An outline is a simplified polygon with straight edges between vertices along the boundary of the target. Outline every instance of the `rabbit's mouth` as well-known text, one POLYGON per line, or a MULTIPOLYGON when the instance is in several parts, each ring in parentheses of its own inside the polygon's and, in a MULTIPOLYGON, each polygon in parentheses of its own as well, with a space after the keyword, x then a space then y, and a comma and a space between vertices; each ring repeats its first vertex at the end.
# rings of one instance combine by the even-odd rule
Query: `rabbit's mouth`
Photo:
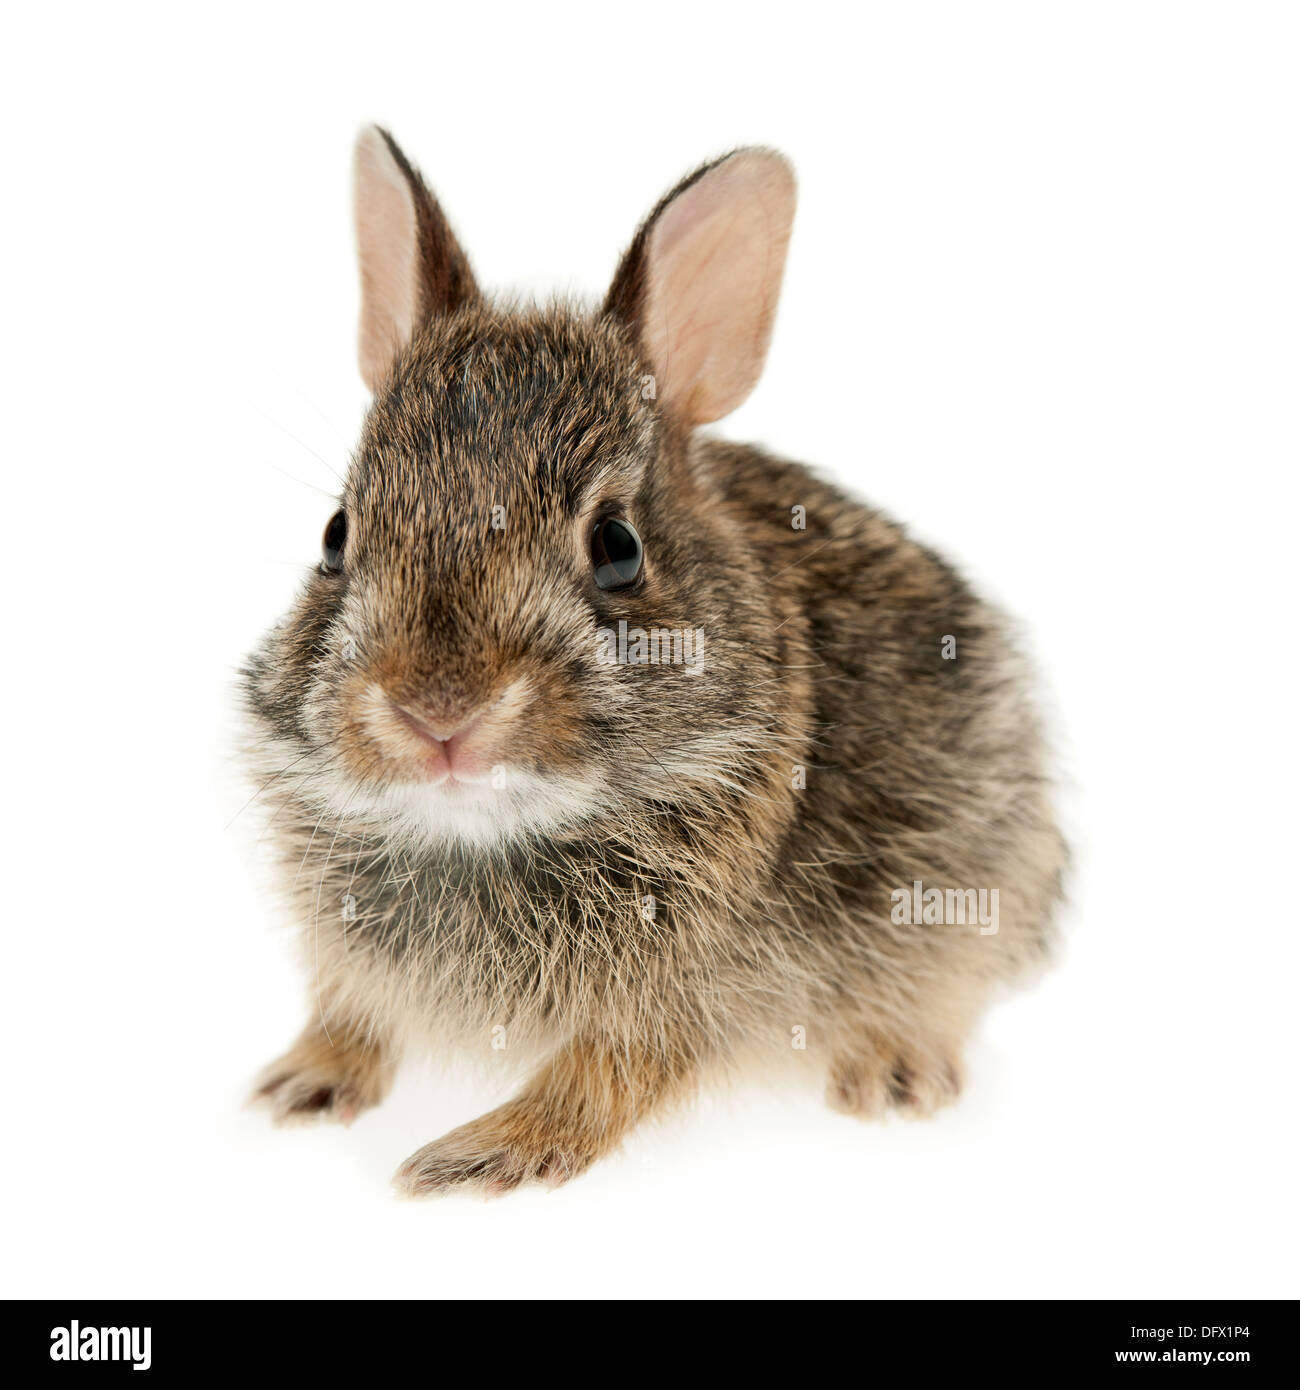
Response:
POLYGON ((491 710, 472 713, 468 718, 431 714, 426 707, 408 708, 387 697, 387 709, 382 717, 371 720, 375 736, 389 745, 396 743, 420 775, 432 785, 453 788, 490 784, 492 780, 492 740, 485 728, 491 717, 491 710), (400 731, 398 740, 391 737, 395 719, 400 731))
POLYGON ((357 774, 390 783, 409 783, 463 797, 476 789, 503 790, 509 776, 509 748, 518 741, 517 716, 530 703, 531 693, 526 678, 512 681, 501 693, 479 701, 443 702, 408 696, 399 700, 386 687, 371 679, 351 701, 349 761, 357 774))
POLYGON ((539 751, 521 725, 525 712, 538 719, 548 702, 537 699, 535 682, 520 674, 475 702, 441 703, 403 691, 400 700, 368 672, 354 683, 340 692, 331 708, 318 710, 322 742, 306 756, 284 757, 313 812, 324 812, 340 824, 414 849, 489 848, 568 830, 588 820, 602 803, 599 777, 587 758, 552 756, 562 739, 539 751))

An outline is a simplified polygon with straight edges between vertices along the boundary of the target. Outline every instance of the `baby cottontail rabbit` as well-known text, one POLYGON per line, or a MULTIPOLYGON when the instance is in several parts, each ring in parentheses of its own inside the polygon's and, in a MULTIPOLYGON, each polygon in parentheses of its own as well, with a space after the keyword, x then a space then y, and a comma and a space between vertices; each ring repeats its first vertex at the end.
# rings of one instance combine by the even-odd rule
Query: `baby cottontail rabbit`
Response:
POLYGON ((790 164, 770 149, 740 149, 694 172, 664 198, 635 236, 600 307, 516 307, 485 298, 434 197, 386 131, 365 129, 354 152, 361 286, 360 367, 374 397, 324 548, 294 607, 246 663, 247 756, 261 785, 311 980, 311 1025, 259 1085, 276 1117, 351 1116, 382 1099, 404 1047, 500 1048, 530 1069, 516 1098, 414 1153, 396 1179, 408 1193, 567 1179, 615 1147, 631 1128, 741 1064, 813 1059, 825 1072, 830 1103, 856 1115, 929 1110, 958 1092, 963 1041, 990 994, 1044 956, 1063 863, 1025 671, 999 617, 949 566, 890 521, 794 463, 696 433, 740 405, 758 380, 772 327, 796 196, 790 164))

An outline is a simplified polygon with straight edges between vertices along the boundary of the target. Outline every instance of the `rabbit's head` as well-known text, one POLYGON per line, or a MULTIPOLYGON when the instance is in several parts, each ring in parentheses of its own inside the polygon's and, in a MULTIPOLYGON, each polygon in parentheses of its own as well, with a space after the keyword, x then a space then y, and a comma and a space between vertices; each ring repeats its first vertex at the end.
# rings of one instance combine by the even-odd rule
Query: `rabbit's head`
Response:
POLYGON ((408 843, 498 845, 526 836, 597 836, 706 798, 714 804, 757 794, 783 723, 783 656, 762 565, 719 481, 691 444, 694 428, 725 415, 749 394, 762 367, 776 305, 794 204, 793 178, 784 158, 765 150, 740 150, 697 171, 666 197, 639 231, 599 309, 497 307, 483 297, 436 201, 388 134, 371 127, 357 141, 355 177, 362 294, 359 362, 374 399, 317 567, 292 610, 251 659, 245 682, 263 768, 309 807, 408 843))

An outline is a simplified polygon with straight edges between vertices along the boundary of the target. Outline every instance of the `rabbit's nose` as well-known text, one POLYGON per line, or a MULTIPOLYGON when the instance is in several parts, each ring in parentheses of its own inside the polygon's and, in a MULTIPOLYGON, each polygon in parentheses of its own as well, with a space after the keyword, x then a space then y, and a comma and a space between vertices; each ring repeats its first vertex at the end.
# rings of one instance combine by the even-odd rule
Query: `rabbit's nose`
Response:
POLYGON ((484 728, 489 708, 483 704, 469 711, 451 710, 422 702, 400 703, 389 696, 387 703, 394 722, 406 731, 407 737, 414 735, 425 752, 416 756, 416 762, 426 776, 438 784, 449 778, 456 783, 481 783, 488 779, 492 761, 490 750, 496 738, 484 728))
POLYGON ((503 767, 519 716, 531 697, 527 678, 520 676, 503 689, 491 689, 453 700, 371 680, 359 696, 356 710, 370 750, 380 750, 388 763, 403 766, 410 775, 437 785, 447 782, 458 784, 497 784, 498 770, 503 767))
POLYGON ((464 742, 482 721, 482 710, 471 711, 467 714, 442 709, 428 705, 402 705, 389 697, 389 704, 396 715, 416 734, 433 744, 446 745, 455 741, 464 742))

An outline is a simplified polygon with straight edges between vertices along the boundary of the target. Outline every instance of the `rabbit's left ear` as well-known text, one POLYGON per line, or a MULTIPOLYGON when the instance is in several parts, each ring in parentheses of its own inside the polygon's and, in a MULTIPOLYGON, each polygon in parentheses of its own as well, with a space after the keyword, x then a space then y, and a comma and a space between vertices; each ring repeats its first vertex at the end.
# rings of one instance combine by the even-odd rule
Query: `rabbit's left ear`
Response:
POLYGON ((719 419, 740 405, 756 384, 765 360, 780 290, 795 205, 795 184, 792 167, 782 155, 767 149, 745 147, 695 172, 665 197, 643 225, 617 271, 604 308, 631 328, 655 377, 657 399, 666 411, 688 427, 719 419))
POLYGON ((361 312, 359 330, 359 362, 363 379, 373 392, 381 385, 398 353, 406 346, 416 328, 435 315, 452 312, 480 297, 468 261, 435 198, 388 132, 377 126, 367 126, 359 134, 354 151, 354 202, 361 286, 361 312))

